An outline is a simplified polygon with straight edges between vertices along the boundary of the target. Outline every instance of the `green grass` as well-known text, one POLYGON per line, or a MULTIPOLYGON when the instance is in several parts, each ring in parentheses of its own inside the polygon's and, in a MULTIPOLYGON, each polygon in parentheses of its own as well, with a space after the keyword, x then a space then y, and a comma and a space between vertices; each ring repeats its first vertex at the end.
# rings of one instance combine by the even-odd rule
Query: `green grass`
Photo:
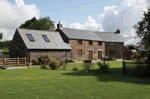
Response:
POLYGON ((9 54, 9 50, 6 46, 6 48, 3 48, 2 51, 3 54, 9 54))
MULTIPOLYGON (((111 73, 98 73, 100 74, 84 72, 81 71, 83 68, 81 64, 76 64, 72 63, 67 65, 66 71, 62 70, 47 70, 41 69, 38 67, 33 67, 25 69, 7 70, 0 70, 0 99, 150 99, 150 93, 149 95, 150 87, 150 80, 148 79, 134 77, 127 75, 122 75, 121 72, 121 62, 111 62, 110 65, 111 69, 111 73), (73 66, 77 66, 79 67, 79 71, 78 72, 73 72, 72 70, 73 66)), ((96 64, 93 68, 97 68, 96 64)))

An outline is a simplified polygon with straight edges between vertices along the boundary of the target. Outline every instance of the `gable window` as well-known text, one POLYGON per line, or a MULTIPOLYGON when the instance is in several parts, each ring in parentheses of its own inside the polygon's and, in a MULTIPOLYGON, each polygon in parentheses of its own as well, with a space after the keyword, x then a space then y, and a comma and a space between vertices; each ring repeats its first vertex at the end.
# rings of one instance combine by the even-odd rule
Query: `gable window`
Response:
POLYGON ((45 41, 46 42, 50 42, 50 41, 47 36, 48 35, 42 35, 42 36, 45 41))
POLYGON ((99 40, 98 45, 102 45, 102 42, 100 41, 99 40))
POLYGON ((78 49, 78 56, 82 56, 82 49, 78 49))
POLYGON ((82 45, 82 40, 78 40, 78 44, 82 45))
POLYGON ((89 44, 92 45, 93 45, 93 41, 89 41, 89 44))
POLYGON ((30 34, 26 34, 28 38, 31 42, 34 42, 35 41, 32 35, 30 34))

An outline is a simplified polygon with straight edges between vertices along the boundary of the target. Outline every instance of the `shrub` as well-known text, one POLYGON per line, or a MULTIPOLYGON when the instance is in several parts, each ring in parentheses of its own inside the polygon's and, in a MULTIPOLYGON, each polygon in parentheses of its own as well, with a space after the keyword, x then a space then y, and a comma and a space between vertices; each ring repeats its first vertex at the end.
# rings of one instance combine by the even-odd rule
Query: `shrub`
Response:
POLYGON ((76 62, 72 60, 68 60, 68 63, 74 63, 76 62))
POLYGON ((110 70, 109 65, 108 63, 104 63, 103 61, 103 63, 99 62, 96 64, 99 66, 99 70, 100 69, 105 73, 109 72, 109 68, 110 70))
POLYGON ((93 65, 93 63, 83 63, 84 70, 86 70, 90 71, 90 70, 93 65))
POLYGON ((84 63, 92 63, 92 60, 84 60, 84 63))
POLYGON ((48 69, 47 65, 45 64, 41 64, 40 67, 42 69, 48 69))
POLYGON ((55 70, 59 68, 62 64, 60 61, 56 60, 52 60, 49 65, 49 67, 53 70, 55 70))
POLYGON ((38 58, 39 63, 42 64, 49 64, 51 60, 51 57, 47 55, 46 56, 42 56, 38 58))
POLYGON ((116 61, 117 58, 112 58, 112 61, 116 61))
POLYGON ((73 68, 73 71, 77 71, 78 69, 77 65, 76 67, 75 65, 73 68))
POLYGON ((38 59, 34 59, 33 57, 32 62, 33 65, 38 65, 39 63, 38 59))

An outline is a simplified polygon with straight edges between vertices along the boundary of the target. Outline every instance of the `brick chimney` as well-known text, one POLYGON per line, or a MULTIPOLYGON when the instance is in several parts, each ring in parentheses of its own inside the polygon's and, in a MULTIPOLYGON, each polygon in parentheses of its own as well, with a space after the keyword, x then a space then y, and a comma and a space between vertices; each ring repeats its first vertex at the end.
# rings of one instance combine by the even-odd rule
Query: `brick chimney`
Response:
POLYGON ((63 28, 61 22, 60 24, 60 20, 59 23, 57 25, 57 29, 62 29, 63 28))
POLYGON ((115 33, 116 34, 120 34, 120 29, 118 27, 115 33))

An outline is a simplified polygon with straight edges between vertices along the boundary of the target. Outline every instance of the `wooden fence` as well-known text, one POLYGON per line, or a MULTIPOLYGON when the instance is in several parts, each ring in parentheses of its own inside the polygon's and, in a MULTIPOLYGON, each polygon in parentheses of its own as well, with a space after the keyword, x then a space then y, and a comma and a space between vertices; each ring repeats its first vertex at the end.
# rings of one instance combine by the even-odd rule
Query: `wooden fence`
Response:
POLYGON ((26 61, 26 57, 22 58, 16 57, 18 58, 0 58, 0 67, 3 66, 3 67, 12 66, 23 66, 27 65, 26 61))

